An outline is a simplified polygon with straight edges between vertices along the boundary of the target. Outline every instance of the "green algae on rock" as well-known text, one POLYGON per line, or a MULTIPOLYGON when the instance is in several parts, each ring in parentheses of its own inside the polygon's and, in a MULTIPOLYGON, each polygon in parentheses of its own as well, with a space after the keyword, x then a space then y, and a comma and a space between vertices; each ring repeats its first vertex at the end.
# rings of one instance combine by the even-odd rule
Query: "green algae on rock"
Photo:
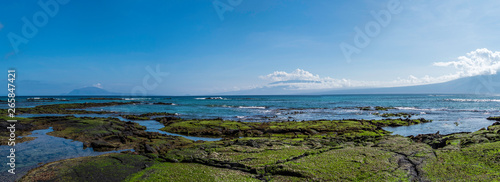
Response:
MULTIPOLYGON (((102 114, 111 113, 113 112, 99 111, 93 111, 81 110, 83 109, 93 107, 102 107, 119 105, 136 104, 140 102, 116 102, 94 103, 77 103, 59 104, 45 105, 41 105, 30 108, 16 108, 16 114, 102 114)), ((7 114, 7 109, 0 109, 0 114, 5 115, 7 114)))
POLYGON ((356 107, 359 109, 365 111, 375 111, 373 110, 382 111, 386 111, 392 109, 396 109, 393 107, 387 107, 377 106, 373 107, 368 106, 364 107, 356 107))
POLYGON ((433 181, 495 181, 500 179, 500 142, 494 142, 492 143, 487 143, 475 144, 459 149, 442 149, 436 150, 436 159, 430 160, 424 168, 427 178, 433 181))
POLYGON ((145 169, 144 170, 129 176, 124 182, 132 182, 143 181, 147 182, 168 181, 183 181, 187 182, 194 181, 213 182, 230 181, 240 181, 255 182, 262 181, 255 178, 252 178, 251 174, 235 170, 228 169, 209 166, 193 163, 157 163, 152 166, 145 169))
POLYGON ((148 120, 152 119, 153 116, 176 116, 176 114, 163 112, 153 112, 151 113, 146 113, 138 115, 119 115, 122 117, 126 119, 133 120, 148 120))
POLYGON ((332 120, 305 121, 299 122, 295 121, 279 122, 247 122, 223 120, 192 120, 170 119, 165 120, 157 119, 166 126, 160 130, 169 132, 195 136, 233 137, 247 136, 265 136, 306 137, 341 136, 349 137, 364 136, 376 137, 390 133, 380 128, 386 126, 405 126, 422 123, 431 122, 422 118, 413 120, 405 119, 364 120, 332 120))
POLYGON ((154 164, 154 161, 144 156, 140 155, 115 153, 111 154, 89 157, 84 157, 62 160, 46 164, 38 168, 32 170, 19 181, 36 181, 123 181, 131 174, 138 172, 154 164))
MULTIPOLYGON (((171 136, 154 132, 146 132, 146 127, 133 122, 125 122, 115 118, 102 118, 84 117, 62 116, 51 116, 49 117, 43 117, 23 118, 18 121, 17 125, 22 126, 26 125, 26 129, 20 134, 25 135, 36 129, 45 129, 53 126, 53 132, 48 133, 48 135, 70 139, 79 141, 84 143, 84 147, 91 147, 97 151, 105 151, 127 149, 133 148, 137 151, 153 151, 157 150, 149 147, 153 146, 164 151, 164 148, 173 148, 173 147, 189 145, 194 142, 179 136, 171 136), (149 148, 151 150, 145 150, 149 148)), ((2 132, 0 136, 7 137, 8 133, 2 132)))
POLYGON ((418 114, 408 113, 379 113, 377 112, 372 114, 375 115, 383 117, 402 117, 409 118, 415 115, 419 115, 418 114))
POLYGON ((134 115, 120 115, 122 118, 132 120, 149 120, 150 118, 146 116, 134 115))
MULTIPOLYGON (((360 134, 359 130, 367 130, 386 125, 402 122, 386 120, 368 121, 319 121, 288 123, 284 124, 279 122, 264 125, 260 123, 248 124, 241 122, 228 122, 219 120, 191 120, 185 123, 179 122, 190 128, 201 129, 218 126, 227 129, 255 130, 272 127, 274 132, 291 130, 299 133, 308 129, 315 129, 317 133, 313 134, 301 133, 310 137, 289 137, 285 131, 277 134, 250 137, 240 138, 227 138, 220 141, 204 142, 186 142, 164 138, 153 138, 146 140, 136 140, 139 144, 136 152, 147 158, 135 159, 139 155, 119 154, 123 157, 148 162, 140 171, 133 167, 129 174, 124 175, 118 180, 133 181, 153 181, 169 179, 181 181, 193 178, 204 181, 231 181, 236 178, 240 181, 253 181, 257 180, 272 181, 422 181, 458 181, 462 179, 473 181, 482 180, 493 181, 499 177, 498 158, 500 141, 498 139, 500 123, 496 123, 485 129, 474 132, 445 135, 434 134, 430 137, 408 137, 396 136, 384 134, 374 138, 359 138, 355 140, 344 140, 345 135, 322 135, 332 126, 353 130, 349 134, 360 134), (433 149, 433 140, 444 141, 444 146, 433 149), (320 124, 325 126, 322 131, 320 124), (201 125, 195 125, 203 121, 201 125)), ((99 179, 116 179, 110 165, 117 165, 117 169, 121 169, 124 164, 130 166, 130 162, 113 163, 114 159, 90 157, 85 162, 61 163, 60 167, 48 164, 29 173, 24 179, 31 179, 35 176, 43 176, 45 180, 61 179, 65 176, 72 176, 72 180, 99 179), (75 177, 73 171, 87 169, 92 166, 102 171, 92 170, 90 176, 75 177)), ((172 118, 169 122, 175 123, 183 120, 172 118)))
POLYGON ((426 143, 434 148, 435 157, 427 161, 423 168, 425 173, 425 177, 432 181, 494 181, 500 179, 500 158, 498 157, 500 154, 500 122, 496 122, 487 128, 479 130, 475 132, 467 133, 465 132, 446 135, 433 134, 419 135, 415 137, 411 137, 414 141, 426 143))
POLYGON ((0 130, 0 145, 8 145, 11 133, 9 129, 7 129, 12 123, 7 122, 7 120, 18 120, 15 124, 15 136, 16 134, 15 141, 14 141, 16 144, 32 140, 35 138, 31 137, 22 137, 22 138, 19 136, 25 136, 31 134, 31 131, 35 130, 36 127, 31 123, 33 119, 26 118, 22 118, 18 117, 12 118, 5 116, 0 116, 0 126, 3 130, 0 130))
POLYGON ((456 181, 464 179, 471 181, 493 181, 499 178, 498 158, 500 145, 500 121, 473 133, 459 133, 447 135, 431 134, 408 137, 394 136, 380 128, 386 126, 407 126, 431 121, 425 119, 339 120, 330 121, 326 120, 295 122, 270 122, 258 123, 218 120, 183 120, 166 113, 147 113, 143 115, 130 115, 134 117, 167 116, 154 118, 165 125, 164 131, 189 135, 225 137, 220 141, 204 142, 150 132, 146 132, 144 127, 132 122, 125 122, 115 118, 71 117, 73 116, 20 118, 19 124, 25 133, 38 129, 53 127, 54 131, 48 134, 84 142, 86 146, 102 151, 130 148, 134 148, 135 152, 70 159, 47 164, 31 171, 20 181, 150 181, 167 180, 179 181, 195 179, 201 181, 254 181, 258 180, 269 181, 427 181, 456 181))
POLYGON ((491 116, 486 119, 491 120, 500 121, 500 116, 491 116))

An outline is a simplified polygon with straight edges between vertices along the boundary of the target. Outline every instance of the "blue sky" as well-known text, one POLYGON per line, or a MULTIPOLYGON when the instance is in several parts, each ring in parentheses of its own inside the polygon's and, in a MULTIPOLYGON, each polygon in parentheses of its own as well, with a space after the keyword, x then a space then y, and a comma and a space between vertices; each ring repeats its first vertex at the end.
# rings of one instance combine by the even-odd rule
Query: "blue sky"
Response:
POLYGON ((356 87, 372 87, 422 84, 440 82, 467 76, 496 73, 499 64, 500 38, 498 31, 500 27, 500 1, 413 1, 409 0, 365 1, 330 1, 326 0, 308 1, 227 0, 165 1, 75 1, 42 0, 40 2, 57 3, 58 11, 53 11, 55 6, 48 6, 52 13, 48 13, 35 1, 3 1, 0 10, 0 51, 4 70, 15 68, 18 74, 18 95, 56 95, 69 92, 73 89, 91 86, 98 86, 113 92, 129 93, 138 88, 148 94, 159 95, 211 94, 237 90, 263 87, 277 81, 283 84, 297 80, 307 80, 315 83, 298 83, 289 85, 291 89, 342 89, 356 87), (360 48, 347 60, 339 45, 343 43, 355 46, 356 27, 363 31, 374 23, 378 23, 379 29, 369 29, 376 32, 367 46, 360 48), (390 13, 390 20, 385 27, 371 14, 389 11, 388 4, 401 10, 397 13, 390 13), (38 22, 36 33, 29 32, 31 37, 23 36, 23 16, 31 23, 38 22), (147 67, 165 72, 158 78, 147 71, 147 67), (26 41, 12 45, 13 34, 23 37, 26 41), (222 13, 221 7, 233 9, 222 13), (47 21, 43 23, 44 13, 47 21))

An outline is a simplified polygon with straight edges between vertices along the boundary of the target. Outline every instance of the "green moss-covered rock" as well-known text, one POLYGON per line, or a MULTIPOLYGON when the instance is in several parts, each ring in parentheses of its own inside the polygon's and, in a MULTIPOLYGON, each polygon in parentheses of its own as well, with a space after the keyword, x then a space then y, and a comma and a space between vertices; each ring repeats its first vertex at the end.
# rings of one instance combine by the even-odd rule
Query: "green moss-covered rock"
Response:
POLYGON ((35 139, 32 137, 24 137, 20 138, 20 136, 25 136, 31 134, 31 131, 38 129, 33 123, 33 120, 28 118, 22 118, 18 117, 12 118, 5 116, 0 116, 0 127, 2 128, 0 131, 0 145, 8 145, 11 133, 9 129, 6 129, 12 125, 13 124, 15 125, 15 141, 13 141, 17 144, 35 139), (6 121, 8 120, 17 120, 17 122, 16 123, 10 123, 6 121))
POLYGON ((408 113, 379 113, 377 112, 372 114, 375 115, 383 117, 402 117, 409 118, 415 115, 419 115, 418 114, 408 113))
MULTIPOLYGON (((140 102, 105 102, 103 103, 77 103, 59 104, 45 105, 41 105, 30 108, 16 108, 16 114, 101 114, 110 113, 112 112, 100 111, 93 111, 81 110, 83 109, 93 107, 102 107, 120 105, 135 104, 140 102)), ((0 115, 7 115, 7 109, 0 109, 0 115)))
POLYGON ((307 137, 341 136, 348 137, 373 137, 382 136, 389 133, 379 127, 388 126, 404 126, 422 123, 431 121, 422 118, 413 120, 407 119, 395 119, 373 120, 335 120, 331 121, 325 120, 296 122, 298 121, 278 122, 262 122, 264 123, 220 120, 195 120, 165 119, 157 119, 166 125, 161 130, 174 133, 178 133, 186 135, 201 136, 226 137, 237 137, 244 136, 248 137, 257 136, 268 136, 300 138, 307 137))
POLYGON ((398 168, 398 163, 393 161, 394 153, 380 150, 370 147, 348 147, 341 149, 333 150, 316 155, 307 156, 299 159, 270 167, 268 167, 266 172, 273 174, 300 177, 305 181, 307 179, 311 179, 315 181, 408 181, 408 172, 398 168))
POLYGON ((486 119, 491 120, 500 121, 500 116, 491 116, 486 119))
POLYGON ((122 181, 132 174, 140 171, 154 164, 154 162, 148 158, 141 155, 121 154, 114 153, 91 157, 85 157, 70 159, 49 163, 32 170, 20 180, 28 182, 35 181, 122 181))
POLYGON ((128 177, 125 181, 130 182, 134 182, 143 181, 148 182, 167 181, 190 182, 194 181, 213 182, 249 182, 256 181, 254 182, 262 181, 252 177, 253 175, 251 174, 235 170, 213 167, 199 164, 191 163, 158 163, 154 165, 143 170, 128 177))
POLYGON ((429 161, 423 168, 426 173, 426 177, 432 181, 498 181, 500 178, 500 142, 494 142, 492 143, 488 143, 474 144, 464 148, 456 150, 437 150, 436 153, 437 157, 434 159, 429 161))
MULTIPOLYGON (((156 153, 178 147, 187 146, 193 144, 194 142, 183 137, 166 135, 155 132, 146 132, 146 127, 133 122, 125 122, 115 118, 74 117, 72 116, 51 116, 47 117, 19 118, 16 124, 16 135, 27 135, 32 131, 38 129, 44 129, 52 127, 54 131, 48 133, 48 135, 70 139, 80 141, 84 143, 84 147, 91 147, 97 151, 106 151, 124 149, 130 149, 134 148, 138 153, 156 153)), ((4 130, 0 133, 0 137, 5 139, 2 144, 7 144, 8 138, 10 133, 4 130)), ((5 122, 0 122, 0 126, 8 124, 5 120, 7 118, 0 118, 5 122)), ((23 137, 19 142, 29 139, 23 137)))

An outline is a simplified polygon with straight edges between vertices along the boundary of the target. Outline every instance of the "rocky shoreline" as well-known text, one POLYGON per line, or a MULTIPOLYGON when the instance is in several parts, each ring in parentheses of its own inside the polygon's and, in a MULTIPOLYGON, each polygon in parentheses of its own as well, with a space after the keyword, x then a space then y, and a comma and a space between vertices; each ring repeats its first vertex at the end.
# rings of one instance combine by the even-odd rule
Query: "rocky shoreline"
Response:
MULTIPOLYGON (((62 116, 19 118, 18 124, 21 135, 26 135, 36 129, 53 128, 49 135, 80 141, 97 151, 105 151, 125 149, 134 149, 133 153, 129 151, 98 156, 69 159, 49 163, 30 171, 19 181, 154 181, 163 180, 180 181, 188 179, 203 181, 229 181, 235 179, 239 181, 388 181, 456 181, 464 179, 469 180, 491 181, 500 177, 500 150, 500 121, 476 132, 443 135, 437 134, 425 134, 407 137, 392 135, 380 127, 387 126, 405 126, 431 122, 425 119, 412 119, 406 118, 374 120, 326 120, 295 122, 265 122, 261 123, 219 120, 185 120, 168 113, 149 113, 140 115, 120 115, 132 120, 154 119, 165 125, 163 131, 191 136, 218 137, 221 141, 193 141, 180 137, 145 131, 145 127, 133 122, 122 121, 114 117, 104 118, 62 116)), ((106 104, 102 103, 40 106, 30 109, 25 109, 24 113, 47 113, 51 111, 58 113, 69 113, 82 108, 110 105, 130 104, 134 102, 113 102, 106 104)), ((0 137, 6 137, 2 131, 0 137)))

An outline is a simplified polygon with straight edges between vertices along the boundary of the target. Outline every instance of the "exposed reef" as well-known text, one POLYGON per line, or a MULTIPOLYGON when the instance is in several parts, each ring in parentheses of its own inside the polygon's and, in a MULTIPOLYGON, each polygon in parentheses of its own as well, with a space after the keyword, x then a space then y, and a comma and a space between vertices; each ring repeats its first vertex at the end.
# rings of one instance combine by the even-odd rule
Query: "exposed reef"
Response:
POLYGON ((353 137, 359 136, 368 137, 377 137, 390 133, 380 128, 386 126, 405 126, 428 122, 431 120, 419 119, 395 119, 373 120, 357 120, 353 119, 347 120, 336 120, 330 121, 326 120, 310 121, 304 121, 300 122, 296 121, 270 122, 247 122, 223 120, 183 120, 170 117, 156 119, 166 125, 161 130, 173 133, 196 136, 226 137, 259 136, 283 136, 304 138, 305 137, 317 136, 353 137))
MULTIPOLYGON (((41 105, 30 108, 16 108, 16 114, 102 114, 111 113, 113 112, 101 111, 93 111, 81 110, 86 108, 95 107, 102 107, 120 105, 133 104, 137 104, 140 102, 107 102, 105 103, 77 103, 59 104, 45 105, 41 105)), ((1 109, 0 114, 7 115, 7 109, 1 109)))
POLYGON ((133 120, 149 120, 154 118, 152 117, 167 116, 176 116, 177 114, 162 112, 155 112, 151 113, 147 113, 138 115, 119 115, 122 117, 126 119, 133 120))
MULTIPOLYGON (((19 130, 18 135, 27 135, 32 131, 38 129, 45 129, 53 126, 53 132, 48 133, 48 135, 79 141, 84 143, 84 147, 91 147, 97 151, 105 151, 127 149, 134 149, 141 151, 147 145, 154 144, 159 146, 164 145, 169 145, 173 147, 192 143, 192 141, 181 137, 165 135, 157 132, 146 132, 146 127, 133 122, 123 122, 116 118, 99 118, 83 117, 62 116, 58 117, 45 117, 23 118, 17 118, 19 123, 16 123, 16 130, 19 130)), ((6 131, 1 132, 2 141, 7 141, 9 133, 6 131)), ((6 142, 1 143, 5 146, 6 142)), ((3 117, 1 120, 6 121, 3 117)), ((8 122, 1 122, 2 124, 8 122)))
POLYGON ((489 120, 491 120, 500 121, 500 116, 492 116, 490 117, 486 118, 489 120))
POLYGON ((114 98, 98 97, 94 97, 90 98, 82 98, 78 100, 126 100, 123 98, 114 98))
MULTIPOLYGON (((431 120, 402 118, 397 119, 361 120, 357 119, 278 122, 248 122, 221 120, 188 120, 182 119, 171 113, 160 112, 120 116, 133 120, 153 119, 164 124, 163 131, 192 136, 219 137, 223 139, 218 141, 193 141, 181 137, 165 135, 155 132, 146 132, 146 128, 133 122, 122 121, 116 118, 72 117, 74 116, 18 118, 19 134, 25 135, 34 130, 52 127, 54 131, 47 134, 83 142, 85 147, 91 147, 98 151, 106 151, 120 149, 135 149, 132 151, 98 156, 69 159, 48 163, 31 171, 19 181, 494 181, 500 179, 500 122, 495 122, 490 126, 475 132, 444 135, 437 133, 405 137, 391 134, 380 127, 389 126, 406 126, 430 122, 431 120)), ((63 112, 94 106, 61 104, 61 106, 52 105, 43 111, 63 112)), ((7 133, 1 132, 0 137, 7 137, 7 133)), ((5 123, 6 117, 2 117, 0 123, 5 123)), ((378 108, 381 110, 393 108, 378 108)))
POLYGON ((375 115, 383 117, 397 117, 412 118, 410 117, 414 116, 419 114, 407 113, 379 113, 377 112, 372 114, 375 115))
POLYGON ((160 102, 155 102, 152 104, 157 105, 176 105, 174 103, 170 103, 160 102))
POLYGON ((427 181, 493 181, 500 176, 498 157, 500 145, 498 139, 500 127, 500 123, 496 123, 486 129, 475 132, 446 135, 432 134, 430 138, 447 138, 443 146, 433 148, 433 142, 428 142, 428 137, 407 137, 386 135, 374 140, 340 141, 333 137, 313 138, 261 137, 251 137, 228 139, 211 142, 196 142, 181 146, 160 149, 156 143, 145 145, 144 149, 137 151, 142 155, 120 154, 110 154, 102 156, 70 159, 47 164, 30 172, 20 181, 65 179, 78 180, 103 180, 110 179, 122 181, 147 181, 170 180, 179 181, 193 179, 200 181, 230 181, 236 179, 243 181, 427 181), (469 138, 479 138, 471 142, 469 138))

